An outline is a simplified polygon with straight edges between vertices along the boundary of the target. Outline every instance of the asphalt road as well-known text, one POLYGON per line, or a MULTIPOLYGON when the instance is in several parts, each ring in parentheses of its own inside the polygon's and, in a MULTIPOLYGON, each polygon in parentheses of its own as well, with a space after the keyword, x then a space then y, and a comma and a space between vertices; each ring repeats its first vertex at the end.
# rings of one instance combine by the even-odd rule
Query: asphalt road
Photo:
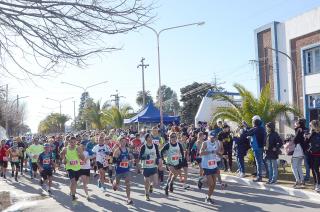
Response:
POLYGON ((154 192, 151 196, 151 201, 147 203, 144 199, 144 190, 142 182, 142 176, 132 173, 131 195, 134 202, 133 206, 127 206, 125 202, 126 198, 124 187, 121 187, 119 191, 114 192, 109 185, 106 193, 102 191, 95 185, 97 180, 92 178, 89 187, 92 200, 90 203, 85 199, 83 190, 79 186, 78 193, 79 200, 72 204, 69 194, 68 180, 63 172, 59 172, 54 178, 53 197, 49 197, 43 194, 37 180, 32 180, 27 177, 20 176, 20 182, 16 184, 11 177, 7 180, 0 179, 0 191, 9 191, 11 196, 11 200, 14 204, 6 210, 9 211, 47 211, 111 211, 115 211, 119 212, 126 211, 162 211, 166 212, 177 211, 195 211, 199 212, 210 211, 239 212, 265 212, 269 211, 274 212, 303 212, 319 212, 320 207, 320 203, 311 202, 303 199, 272 192, 251 188, 244 186, 230 183, 226 190, 221 190, 218 186, 214 196, 215 204, 211 205, 204 203, 206 189, 199 191, 196 185, 196 174, 191 174, 190 178, 191 190, 184 190, 180 183, 176 183, 174 193, 170 193, 169 197, 165 196, 163 190, 158 188, 154 192))

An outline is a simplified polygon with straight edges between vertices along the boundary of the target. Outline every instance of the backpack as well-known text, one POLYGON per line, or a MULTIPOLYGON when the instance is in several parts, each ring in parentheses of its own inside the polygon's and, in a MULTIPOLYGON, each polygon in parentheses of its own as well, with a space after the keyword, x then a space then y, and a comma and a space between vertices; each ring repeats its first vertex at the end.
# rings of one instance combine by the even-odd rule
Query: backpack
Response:
POLYGON ((293 155, 295 148, 295 144, 293 140, 290 140, 283 145, 285 154, 289 156, 293 155))
POLYGON ((320 153, 320 133, 315 133, 314 138, 311 140, 310 145, 310 149, 311 153, 320 153))

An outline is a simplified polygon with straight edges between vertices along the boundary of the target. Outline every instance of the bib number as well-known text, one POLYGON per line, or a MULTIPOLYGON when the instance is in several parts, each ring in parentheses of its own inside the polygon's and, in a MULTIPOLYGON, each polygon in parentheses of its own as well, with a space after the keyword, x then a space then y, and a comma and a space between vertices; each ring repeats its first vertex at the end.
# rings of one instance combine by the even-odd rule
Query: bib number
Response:
POLYGON ((37 160, 38 159, 38 155, 33 155, 33 159, 37 160))
POLYGON ((153 143, 159 145, 160 143, 160 141, 158 140, 153 140, 153 143))
POLYGON ((19 160, 19 158, 17 157, 12 157, 11 161, 12 159, 12 162, 18 162, 19 160))
POLYGON ((78 165, 78 160, 73 160, 68 163, 72 166, 78 165))
POLYGON ((213 168, 217 167, 216 161, 214 160, 209 160, 208 162, 208 166, 209 168, 213 168))
POLYGON ((154 164, 154 160, 146 160, 146 164, 149 165, 150 165, 154 164))
POLYGON ((179 156, 177 155, 173 156, 171 158, 172 161, 176 161, 179 160, 179 156))
POLYGON ((43 162, 44 165, 49 165, 50 163, 50 159, 44 159, 43 162))
POLYGON ((128 168, 129 164, 129 162, 120 162, 120 163, 119 167, 124 168, 128 168))

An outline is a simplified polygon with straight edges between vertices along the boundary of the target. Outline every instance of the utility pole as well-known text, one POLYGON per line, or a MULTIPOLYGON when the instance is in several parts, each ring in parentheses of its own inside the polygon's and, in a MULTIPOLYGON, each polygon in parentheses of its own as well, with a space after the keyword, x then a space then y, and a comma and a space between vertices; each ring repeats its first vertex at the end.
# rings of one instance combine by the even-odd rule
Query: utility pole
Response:
POLYGON ((120 109, 120 98, 126 98, 123 96, 119 96, 119 94, 118 90, 116 90, 116 94, 110 95, 110 97, 114 97, 114 99, 110 101, 114 101, 117 108, 120 109))
POLYGON ((76 106, 75 103, 76 101, 74 99, 73 104, 73 109, 74 123, 74 129, 76 129, 76 119, 75 116, 76 118, 75 111, 76 106))
POLYGON ((259 67, 258 69, 260 62, 259 60, 249 60, 249 64, 251 64, 253 68, 253 69, 256 73, 256 80, 259 80, 257 84, 258 84, 257 89, 257 96, 260 92, 260 88, 259 84, 260 86, 259 71, 259 67))
POLYGON ((145 103, 146 99, 145 85, 144 78, 144 72, 145 68, 146 68, 150 65, 148 64, 144 64, 144 62, 145 58, 142 57, 140 62, 142 63, 138 65, 137 68, 140 68, 141 66, 142 74, 142 87, 143 91, 142 89, 143 95, 143 108, 146 104, 146 101, 145 103))
POLYGON ((5 96, 6 94, 5 99, 5 103, 6 107, 5 105, 6 110, 5 119, 5 127, 7 135, 8 135, 8 91, 9 93, 8 88, 8 84, 6 84, 6 92, 5 96))

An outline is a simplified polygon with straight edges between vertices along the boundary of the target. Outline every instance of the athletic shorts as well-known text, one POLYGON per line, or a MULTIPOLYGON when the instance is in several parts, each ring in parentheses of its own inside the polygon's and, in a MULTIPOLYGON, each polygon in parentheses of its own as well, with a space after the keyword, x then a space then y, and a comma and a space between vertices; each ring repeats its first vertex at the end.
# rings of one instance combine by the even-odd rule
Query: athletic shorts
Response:
POLYGON ((139 159, 139 153, 133 153, 133 156, 135 160, 139 159))
POLYGON ((80 176, 80 170, 76 171, 72 170, 67 170, 68 174, 70 180, 74 178, 75 178, 76 181, 78 181, 80 176))
POLYGON ((45 170, 41 170, 43 171, 40 173, 42 178, 45 180, 49 179, 48 178, 48 177, 52 177, 53 173, 52 174, 52 169, 43 169, 45 170))
POLYGON ((37 163, 32 163, 32 169, 35 173, 37 171, 38 167, 37 163))
POLYGON ((143 170, 143 174, 145 178, 146 176, 146 178, 158 173, 158 171, 157 167, 153 168, 144 168, 143 170))
POLYGON ((8 161, 0 161, 0 166, 4 168, 7 168, 8 166, 8 161))
POLYGON ((200 157, 196 157, 196 159, 195 159, 198 164, 201 164, 202 158, 200 157))
POLYGON ((204 175, 207 176, 213 175, 217 174, 218 170, 218 168, 211 169, 207 169, 203 168, 204 172, 204 175))
POLYGON ((127 172, 121 173, 116 173, 116 177, 115 175, 116 179, 120 179, 118 180, 123 179, 124 179, 128 177, 130 177, 130 173, 128 170, 127 172))
POLYGON ((14 168, 15 167, 19 169, 20 167, 20 162, 11 162, 11 167, 14 168))
POLYGON ((81 169, 80 172, 80 176, 86 176, 90 177, 90 169, 81 169))
POLYGON ((186 159, 183 159, 182 162, 182 166, 183 168, 188 167, 188 163, 186 159))
POLYGON ((96 163, 99 170, 100 169, 104 169, 106 172, 107 168, 108 167, 104 167, 103 164, 97 161, 96 163))

